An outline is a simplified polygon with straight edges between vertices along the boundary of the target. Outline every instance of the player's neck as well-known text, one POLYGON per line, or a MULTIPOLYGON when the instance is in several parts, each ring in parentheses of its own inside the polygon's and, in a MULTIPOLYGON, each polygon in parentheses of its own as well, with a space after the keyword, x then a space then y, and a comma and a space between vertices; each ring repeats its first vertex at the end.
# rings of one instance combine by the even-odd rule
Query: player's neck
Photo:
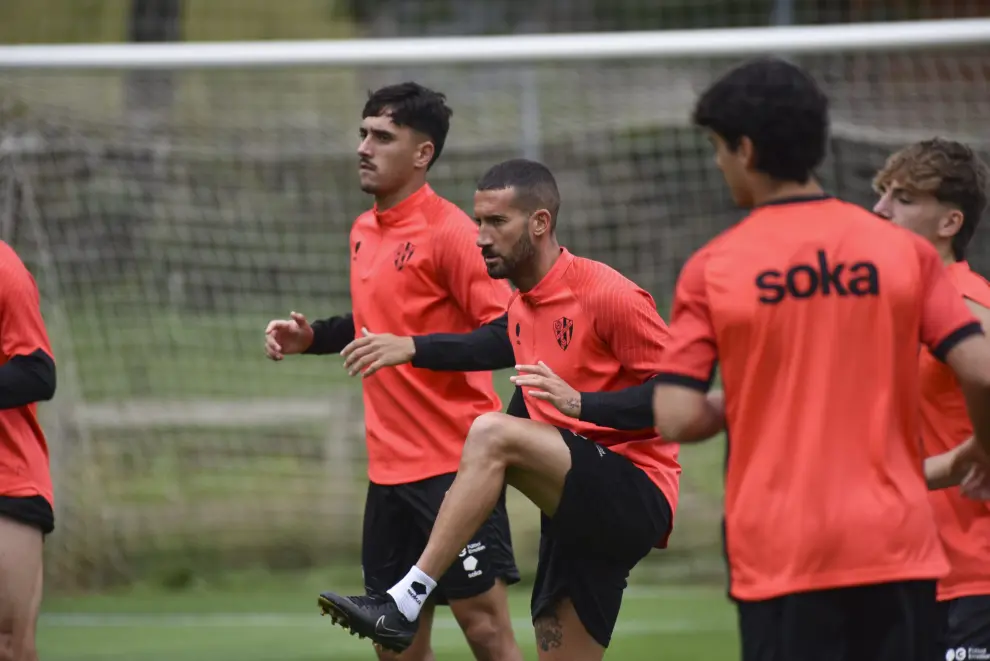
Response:
POLYGON ((534 288, 547 275, 561 255, 561 249, 557 240, 553 239, 545 246, 539 249, 534 257, 531 267, 524 272, 516 274, 513 278, 513 283, 520 292, 527 292, 534 288))
POLYGON ((759 206, 786 199, 811 197, 824 194, 824 190, 814 178, 805 183, 791 182, 782 182, 766 180, 756 187, 753 193, 753 206, 759 206))
POLYGON ((379 195, 375 195, 375 204, 378 211, 385 211, 399 204, 421 188, 425 183, 425 177, 416 176, 412 178, 401 186, 393 191, 379 195))
POLYGON ((957 261, 954 255, 950 244, 944 245, 940 245, 936 244, 936 248, 945 266, 949 266, 956 263, 957 261))

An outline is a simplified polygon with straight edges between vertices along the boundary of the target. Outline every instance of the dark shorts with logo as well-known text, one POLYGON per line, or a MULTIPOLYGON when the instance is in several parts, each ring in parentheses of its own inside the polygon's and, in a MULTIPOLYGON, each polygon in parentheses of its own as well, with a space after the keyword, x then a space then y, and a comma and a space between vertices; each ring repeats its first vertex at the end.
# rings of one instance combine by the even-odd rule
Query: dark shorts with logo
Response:
POLYGON ((990 661, 990 595, 976 595, 962 597, 938 603, 936 628, 938 632, 939 648, 938 660, 945 659, 952 661, 990 661))
POLYGON ((663 493, 643 471, 626 458, 568 430, 558 428, 571 453, 572 466, 566 477, 560 503, 553 519, 543 516, 538 568, 532 597, 531 610, 534 621, 553 612, 560 599, 569 598, 586 630, 602 647, 608 647, 617 619, 630 570, 670 533, 672 521, 672 510, 663 493))
MULTIPOLYGON (((369 484, 365 508, 362 550, 362 565, 366 593, 383 594, 405 576, 424 550, 441 504, 456 474, 450 473, 416 482, 398 485, 369 484)), ((455 563, 441 578, 433 595, 438 604, 447 604, 452 600, 471 598, 489 591, 499 579, 509 585, 520 580, 513 553, 504 489, 496 508, 460 555, 455 563)))

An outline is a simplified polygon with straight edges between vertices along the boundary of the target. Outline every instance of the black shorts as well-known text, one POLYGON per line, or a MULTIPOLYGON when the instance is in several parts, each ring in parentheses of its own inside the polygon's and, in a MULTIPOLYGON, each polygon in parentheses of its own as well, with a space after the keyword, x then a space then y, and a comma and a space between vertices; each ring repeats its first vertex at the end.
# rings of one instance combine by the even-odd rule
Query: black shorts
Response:
POLYGON ((586 631, 603 647, 608 647, 620 609, 622 596, 630 570, 670 533, 672 510, 664 495, 645 473, 626 458, 566 429, 558 429, 570 450, 572 466, 566 477, 562 497, 553 519, 543 516, 539 558, 531 605, 533 620, 549 612, 561 598, 569 597, 586 631))
POLYGON ((50 534, 54 529, 54 515, 52 505, 43 496, 20 497, 0 496, 0 515, 37 528, 45 535, 50 534))
MULTIPOLYGON (((362 549, 362 565, 366 593, 382 595, 401 580, 418 559, 425 547, 443 500, 455 477, 455 472, 412 483, 397 485, 369 484, 365 509, 362 549)), ((471 541, 461 552, 457 562, 441 577, 433 596, 438 604, 449 604, 449 600, 466 599, 488 592, 499 578, 507 584, 517 583, 521 577, 514 560, 504 489, 495 509, 471 541)))
POLYGON ((906 581, 796 593, 762 601, 738 601, 738 609, 742 652, 741 661, 933 661, 936 648, 933 627, 935 608, 935 581, 906 581))
POLYGON ((938 603, 938 621, 936 626, 938 633, 938 654, 935 658, 940 661, 944 659, 951 661, 990 661, 990 594, 962 597, 938 603))

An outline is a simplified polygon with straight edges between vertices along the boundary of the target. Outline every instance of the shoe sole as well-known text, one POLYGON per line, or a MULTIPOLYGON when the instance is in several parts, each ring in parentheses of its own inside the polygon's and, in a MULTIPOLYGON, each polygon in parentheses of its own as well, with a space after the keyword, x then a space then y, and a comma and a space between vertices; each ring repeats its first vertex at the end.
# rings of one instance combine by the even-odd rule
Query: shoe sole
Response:
MULTIPOLYGON (((352 635, 356 635, 361 639, 365 639, 367 636, 351 627, 349 615, 332 602, 321 595, 318 599, 318 604, 321 610, 321 616, 329 615, 333 625, 337 625, 346 630, 352 635)), ((405 650, 395 645, 378 643, 373 641, 375 645, 394 653, 399 654, 405 650)))

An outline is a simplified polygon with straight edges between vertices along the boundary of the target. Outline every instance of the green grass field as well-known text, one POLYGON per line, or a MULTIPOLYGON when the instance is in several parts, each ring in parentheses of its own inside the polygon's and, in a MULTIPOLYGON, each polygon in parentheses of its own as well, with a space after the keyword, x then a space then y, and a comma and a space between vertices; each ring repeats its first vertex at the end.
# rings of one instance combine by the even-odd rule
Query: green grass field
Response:
MULTIPOLYGON (((368 642, 351 637, 319 615, 314 598, 324 588, 342 589, 357 582, 356 569, 347 575, 337 571, 279 576, 246 574, 181 592, 165 592, 157 588, 139 587, 123 592, 94 596, 49 598, 44 605, 39 632, 40 657, 46 661, 271 661, 345 661, 375 658, 368 642)), ((663 660, 730 659, 738 655, 733 611, 720 587, 636 587, 628 589, 608 658, 630 661, 663 660)), ((446 609, 439 609, 433 638, 437 661, 471 658, 461 633, 446 609)), ((529 585, 512 587, 512 611, 517 637, 529 660, 537 658, 528 615, 529 585)))

